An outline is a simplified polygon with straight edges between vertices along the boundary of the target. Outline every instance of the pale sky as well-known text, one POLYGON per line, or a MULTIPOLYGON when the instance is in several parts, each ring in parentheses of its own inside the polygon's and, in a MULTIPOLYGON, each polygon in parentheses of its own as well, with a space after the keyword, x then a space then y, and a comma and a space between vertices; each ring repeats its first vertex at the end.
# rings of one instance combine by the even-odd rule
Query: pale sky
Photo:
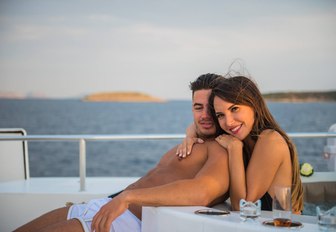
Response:
POLYGON ((59 98, 80 96, 91 93, 110 91, 138 91, 167 99, 190 99, 189 83, 203 73, 212 73, 225 74, 234 59, 241 59, 247 71, 255 80, 263 93, 282 91, 323 91, 336 90, 336 1, 332 0, 234 0, 230 1, 192 0, 150 0, 146 1, 124 0, 112 1, 76 0, 0 0, 0 93, 40 94, 59 98))

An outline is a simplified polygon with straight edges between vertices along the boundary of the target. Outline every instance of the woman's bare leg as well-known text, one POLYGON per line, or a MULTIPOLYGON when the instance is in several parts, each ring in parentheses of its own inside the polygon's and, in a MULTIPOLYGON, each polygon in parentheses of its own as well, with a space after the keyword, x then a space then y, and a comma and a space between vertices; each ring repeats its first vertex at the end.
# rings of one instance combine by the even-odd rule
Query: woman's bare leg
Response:
POLYGON ((70 207, 64 207, 62 208, 56 209, 47 213, 20 227, 15 230, 15 232, 23 232, 38 231, 48 226, 62 222, 66 222, 67 220, 67 216, 69 208, 70 207))

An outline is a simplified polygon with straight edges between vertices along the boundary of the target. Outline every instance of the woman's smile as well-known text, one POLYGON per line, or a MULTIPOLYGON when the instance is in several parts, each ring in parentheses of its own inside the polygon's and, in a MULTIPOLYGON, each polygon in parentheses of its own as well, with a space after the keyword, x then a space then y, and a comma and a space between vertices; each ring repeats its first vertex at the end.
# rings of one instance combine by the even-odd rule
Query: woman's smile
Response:
POLYGON ((239 125, 234 127, 229 129, 229 130, 233 135, 238 134, 242 126, 241 124, 239 125))

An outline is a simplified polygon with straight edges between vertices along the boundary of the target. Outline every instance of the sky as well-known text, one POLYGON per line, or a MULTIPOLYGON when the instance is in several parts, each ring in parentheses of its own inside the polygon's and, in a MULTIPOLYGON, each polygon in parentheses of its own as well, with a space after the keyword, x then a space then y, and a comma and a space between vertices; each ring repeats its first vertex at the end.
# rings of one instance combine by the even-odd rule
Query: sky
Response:
POLYGON ((79 97, 98 92, 125 91, 138 91, 168 100, 183 99, 190 99, 189 83, 204 73, 215 73, 223 75, 232 70, 251 76, 257 83, 262 93, 286 91, 327 91, 336 89, 336 0, 233 0, 229 1, 221 0, 108 0, 56 0, 0 0, 0 95, 13 93, 21 95, 44 96, 55 98, 68 98, 79 97))

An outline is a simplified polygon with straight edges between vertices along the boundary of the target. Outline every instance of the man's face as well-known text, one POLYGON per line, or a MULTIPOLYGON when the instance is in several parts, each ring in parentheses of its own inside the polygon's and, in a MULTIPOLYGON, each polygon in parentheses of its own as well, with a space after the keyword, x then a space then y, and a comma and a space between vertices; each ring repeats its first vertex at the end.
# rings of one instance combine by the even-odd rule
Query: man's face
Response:
POLYGON ((195 126, 196 124, 197 133, 202 137, 209 137, 214 136, 214 135, 216 131, 215 125, 210 114, 209 105, 209 104, 208 100, 211 93, 211 90, 205 89, 201 90, 198 90, 194 92, 192 104, 192 109, 194 120, 195 126))

